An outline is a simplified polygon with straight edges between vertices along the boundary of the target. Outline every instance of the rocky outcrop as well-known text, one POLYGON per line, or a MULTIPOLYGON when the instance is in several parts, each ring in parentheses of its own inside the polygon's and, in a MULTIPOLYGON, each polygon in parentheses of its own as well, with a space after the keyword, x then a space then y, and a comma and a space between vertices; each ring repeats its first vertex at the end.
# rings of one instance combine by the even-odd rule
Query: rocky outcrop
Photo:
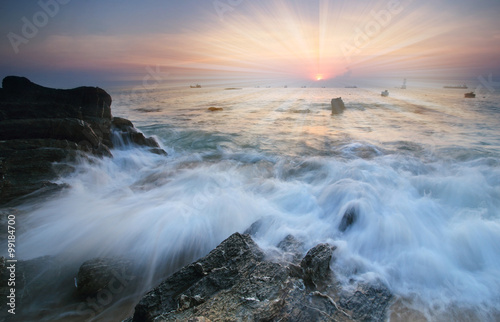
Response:
POLYGON ((0 92, 0 205, 17 198, 35 192, 42 192, 58 187, 52 182, 55 177, 72 170, 69 164, 79 156, 93 155, 100 157, 112 157, 110 150, 113 146, 112 137, 114 132, 118 132, 124 137, 131 137, 131 143, 151 148, 154 153, 164 153, 154 139, 148 138, 134 128, 129 120, 125 127, 123 119, 113 118, 111 112, 111 96, 102 89, 95 87, 82 87, 66 90, 48 88, 35 84, 23 77, 8 76, 3 80, 0 92))
MULTIPOLYGON (((288 262, 275 262, 265 259, 265 253, 255 244, 250 235, 235 233, 223 242, 205 257, 183 268, 166 279, 157 287, 145 295, 135 308, 135 314, 127 321, 380 321, 384 319, 392 296, 384 286, 361 284, 353 291, 341 291, 330 268, 330 264, 335 247, 327 244, 321 244, 309 250, 299 265, 288 262)), ((300 242, 287 236, 285 243, 280 243, 289 250, 300 249, 300 242)))
POLYGON ((128 145, 133 144, 138 146, 142 146, 149 147, 151 152, 162 155, 166 155, 167 153, 159 147, 157 141, 153 138, 146 138, 143 133, 138 131, 128 119, 117 117, 113 117, 112 122, 112 128, 115 136, 118 136, 119 138, 120 145, 128 145))
POLYGON ((331 100, 332 114, 338 114, 342 113, 345 109, 345 106, 343 101, 341 97, 337 97, 339 98, 334 98, 331 100))

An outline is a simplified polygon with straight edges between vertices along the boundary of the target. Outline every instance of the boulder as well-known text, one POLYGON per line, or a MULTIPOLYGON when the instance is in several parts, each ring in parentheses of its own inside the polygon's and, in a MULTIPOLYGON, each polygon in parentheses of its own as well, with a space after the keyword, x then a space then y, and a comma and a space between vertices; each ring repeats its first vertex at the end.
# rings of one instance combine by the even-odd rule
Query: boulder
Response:
MULTIPOLYGON (((125 321, 305 321, 351 321, 382 320, 386 316, 391 293, 380 292, 366 284, 362 290, 370 297, 362 297, 360 288, 353 293, 344 292, 341 303, 337 301, 342 297, 330 265, 335 247, 327 244, 320 244, 310 250, 302 260, 300 266, 289 262, 273 262, 265 259, 264 252, 255 244, 250 235, 235 233, 224 241, 205 257, 183 268, 166 279, 158 286, 146 294, 137 305, 133 316, 125 321)), ((281 243, 284 248, 297 243, 289 236, 286 241, 281 243)))
POLYGON ((334 98, 331 100, 332 114, 338 114, 342 113, 345 109, 345 107, 344 102, 343 102, 341 97, 337 97, 339 98, 334 98))
POLYGON ((349 206, 345 212, 339 225, 339 231, 344 232, 357 221, 357 219, 358 215, 355 207, 353 206, 349 206))
POLYGON ((132 274, 132 263, 126 260, 113 258, 96 258, 84 262, 79 269, 75 282, 79 296, 83 299, 90 297, 96 297, 100 291, 111 290, 124 286, 124 282, 127 283, 135 278, 132 274), (126 278, 124 281, 124 275, 126 278))

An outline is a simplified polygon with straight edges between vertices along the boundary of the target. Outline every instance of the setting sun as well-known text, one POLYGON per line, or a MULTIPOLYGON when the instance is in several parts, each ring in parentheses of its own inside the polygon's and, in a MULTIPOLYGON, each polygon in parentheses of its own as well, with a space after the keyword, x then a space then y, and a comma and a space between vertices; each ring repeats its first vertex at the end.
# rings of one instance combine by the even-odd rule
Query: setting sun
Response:
POLYGON ((317 74, 319 75, 316 75, 316 80, 319 81, 323 79, 323 76, 321 74, 317 74))

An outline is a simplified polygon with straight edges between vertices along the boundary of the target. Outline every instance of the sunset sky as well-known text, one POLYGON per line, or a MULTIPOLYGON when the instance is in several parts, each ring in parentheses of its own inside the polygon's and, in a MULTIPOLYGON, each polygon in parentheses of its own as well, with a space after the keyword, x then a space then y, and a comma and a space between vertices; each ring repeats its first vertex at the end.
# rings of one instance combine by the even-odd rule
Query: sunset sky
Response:
POLYGON ((0 25, 2 36, 0 44, 0 76, 21 75, 46 86, 66 87, 143 82, 155 79, 175 83, 249 83, 262 81, 296 83, 321 80, 324 84, 350 84, 361 80, 377 82, 382 79, 408 79, 451 82, 475 80, 479 77, 498 79, 500 75, 500 0, 385 0, 381 1, 303 0, 154 0, 146 1, 110 0, 41 0, 37 1, 4 1, 0 3, 0 25))

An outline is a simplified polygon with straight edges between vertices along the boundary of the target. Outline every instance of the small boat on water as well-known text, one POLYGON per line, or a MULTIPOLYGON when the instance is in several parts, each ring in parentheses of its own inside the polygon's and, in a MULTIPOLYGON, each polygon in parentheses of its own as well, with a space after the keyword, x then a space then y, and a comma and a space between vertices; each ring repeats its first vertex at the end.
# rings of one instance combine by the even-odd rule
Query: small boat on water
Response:
POLYGON ((470 93, 465 93, 464 96, 466 98, 475 98, 476 96, 477 95, 473 92, 468 92, 470 93))
POLYGON ((355 85, 349 85, 345 86, 345 88, 357 88, 357 86, 355 85))
POLYGON ((385 90, 381 92, 381 96, 384 97, 390 96, 389 95, 389 94, 388 90, 385 90))
POLYGON ((195 86, 191 85, 190 84, 190 88, 201 88, 201 85, 197 84, 195 86))
POLYGON ((443 88, 450 89, 465 89, 469 88, 465 85, 467 84, 462 84, 464 85, 452 86, 443 86, 443 88))

